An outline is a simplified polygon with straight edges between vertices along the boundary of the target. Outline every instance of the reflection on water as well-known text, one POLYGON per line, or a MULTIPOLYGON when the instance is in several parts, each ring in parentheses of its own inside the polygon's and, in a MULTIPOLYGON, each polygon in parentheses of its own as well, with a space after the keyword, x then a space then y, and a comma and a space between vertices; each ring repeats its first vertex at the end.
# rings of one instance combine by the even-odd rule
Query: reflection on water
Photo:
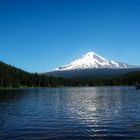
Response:
POLYGON ((82 87, 84 88, 64 88, 34 89, 12 90, 0 90, 0 139, 5 140, 5 139, 14 140, 47 139, 75 139, 79 140, 84 139, 98 139, 102 140, 117 139, 124 139, 129 140, 140 139, 140 91, 136 91, 133 87, 100 87, 88 88, 82 87))

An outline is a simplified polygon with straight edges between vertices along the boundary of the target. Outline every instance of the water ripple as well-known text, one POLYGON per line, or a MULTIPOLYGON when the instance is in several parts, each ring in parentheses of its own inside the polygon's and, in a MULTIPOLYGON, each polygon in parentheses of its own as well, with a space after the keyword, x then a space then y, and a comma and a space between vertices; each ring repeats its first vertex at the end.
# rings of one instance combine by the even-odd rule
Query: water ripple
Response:
POLYGON ((98 140, 119 140, 117 139, 131 140, 140 139, 140 93, 133 88, 135 87, 95 87, 93 88, 61 88, 29 90, 22 90, 0 91, 0 139, 5 140, 47 140, 51 139, 58 140, 65 139, 72 140, 70 139, 77 140, 93 139, 98 140))

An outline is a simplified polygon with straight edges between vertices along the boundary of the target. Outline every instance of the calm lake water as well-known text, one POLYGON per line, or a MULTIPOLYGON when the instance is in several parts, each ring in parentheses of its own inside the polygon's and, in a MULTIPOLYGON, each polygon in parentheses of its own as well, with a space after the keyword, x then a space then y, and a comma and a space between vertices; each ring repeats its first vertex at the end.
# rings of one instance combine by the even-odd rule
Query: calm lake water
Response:
POLYGON ((116 140, 120 139, 131 140, 140 140, 140 91, 135 89, 134 87, 96 87, 88 88, 82 87, 84 88, 59 88, 33 89, 11 90, 6 90, 0 91, 0 140, 49 140, 47 139, 62 140, 86 140, 90 139, 101 140, 116 140))

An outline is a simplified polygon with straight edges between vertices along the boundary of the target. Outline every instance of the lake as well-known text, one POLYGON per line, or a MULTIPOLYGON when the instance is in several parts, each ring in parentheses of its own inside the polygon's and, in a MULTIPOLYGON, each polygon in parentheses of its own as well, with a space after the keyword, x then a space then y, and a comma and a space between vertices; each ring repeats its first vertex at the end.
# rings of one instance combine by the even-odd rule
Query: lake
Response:
POLYGON ((116 140, 120 139, 129 140, 140 140, 140 91, 135 89, 135 87, 80 87, 76 88, 48 88, 28 89, 6 90, 1 90, 0 93, 0 140, 54 140, 88 140, 92 139, 99 140, 116 140))

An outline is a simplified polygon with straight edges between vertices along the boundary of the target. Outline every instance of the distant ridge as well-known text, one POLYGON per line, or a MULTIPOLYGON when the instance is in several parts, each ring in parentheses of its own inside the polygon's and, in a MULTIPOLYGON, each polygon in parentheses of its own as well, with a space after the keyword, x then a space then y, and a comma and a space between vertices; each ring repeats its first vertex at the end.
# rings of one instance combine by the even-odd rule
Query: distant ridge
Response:
POLYGON ((64 66, 62 66, 54 70, 55 71, 66 71, 70 70, 85 69, 99 69, 103 68, 103 69, 105 68, 118 69, 122 68, 120 69, 124 68, 122 69, 126 68, 124 69, 131 68, 136 68, 136 66, 133 66, 125 63, 113 61, 105 58, 99 55, 94 52, 89 52, 87 53, 78 59, 72 62, 71 63, 64 66))
POLYGON ((0 89, 7 88, 24 88, 53 87, 72 86, 95 86, 112 85, 110 86, 119 85, 135 85, 136 83, 140 83, 140 69, 92 69, 84 69, 64 71, 56 71, 52 73, 47 73, 47 75, 51 75, 58 77, 68 77, 66 78, 57 78, 44 75, 45 74, 30 73, 23 70, 7 64, 0 61, 0 89))
POLYGON ((125 74, 129 72, 140 70, 140 67, 132 65, 126 64, 127 63, 118 62, 111 60, 110 60, 99 55, 94 52, 89 52, 87 53, 78 59, 75 60, 69 64, 62 66, 53 70, 49 72, 45 73, 46 74, 50 76, 63 77, 73 78, 88 77, 97 77, 106 76, 104 77, 111 76, 116 76, 125 74))

